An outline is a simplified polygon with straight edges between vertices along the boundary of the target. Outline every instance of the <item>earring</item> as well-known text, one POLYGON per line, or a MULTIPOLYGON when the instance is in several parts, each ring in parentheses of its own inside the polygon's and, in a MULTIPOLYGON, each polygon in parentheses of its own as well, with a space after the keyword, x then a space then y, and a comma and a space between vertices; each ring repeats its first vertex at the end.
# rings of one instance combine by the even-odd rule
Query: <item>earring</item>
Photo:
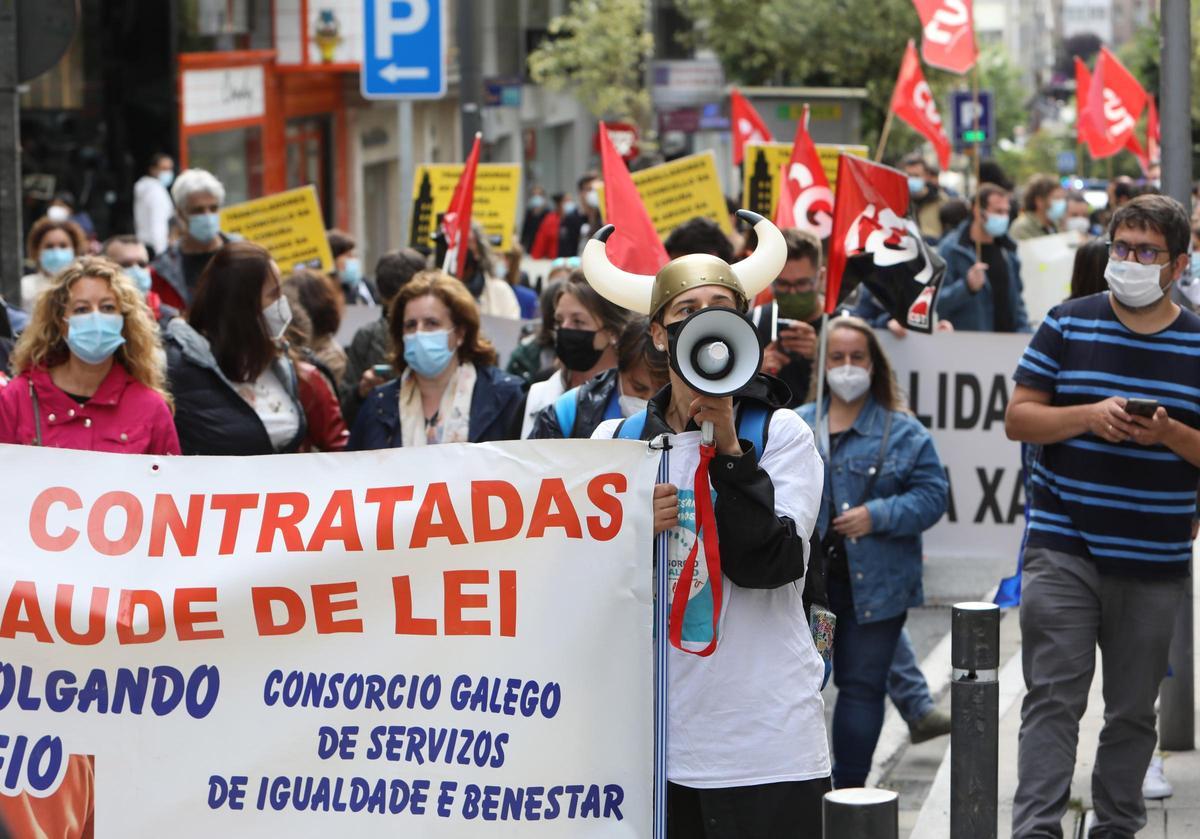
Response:
POLYGON ((665 348, 661 345, 656 345, 656 349, 660 351, 663 351, 664 349, 665 348))

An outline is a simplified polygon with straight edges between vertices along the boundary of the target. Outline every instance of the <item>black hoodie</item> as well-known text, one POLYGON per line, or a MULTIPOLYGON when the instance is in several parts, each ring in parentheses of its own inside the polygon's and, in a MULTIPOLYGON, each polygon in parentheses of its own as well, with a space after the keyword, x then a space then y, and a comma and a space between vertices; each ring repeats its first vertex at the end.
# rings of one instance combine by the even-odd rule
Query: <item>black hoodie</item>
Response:
MULTIPOLYGON (((716 492, 715 511, 723 572, 733 583, 744 588, 776 588, 800 579, 805 573, 804 545, 807 538, 789 517, 776 515, 774 488, 768 473, 758 465, 759 454, 749 440, 741 441, 743 454, 738 457, 717 454, 710 463, 709 474, 712 487, 716 492)), ((785 410, 792 395, 786 384, 771 376, 759 374, 734 397, 735 415, 742 403, 755 402, 776 410, 785 410)), ((670 404, 671 386, 667 385, 649 401, 646 421, 640 438, 647 441, 674 432, 663 418, 670 404)), ((686 431, 699 430, 692 420, 686 431)), ((764 449, 771 444, 764 431, 764 449)))

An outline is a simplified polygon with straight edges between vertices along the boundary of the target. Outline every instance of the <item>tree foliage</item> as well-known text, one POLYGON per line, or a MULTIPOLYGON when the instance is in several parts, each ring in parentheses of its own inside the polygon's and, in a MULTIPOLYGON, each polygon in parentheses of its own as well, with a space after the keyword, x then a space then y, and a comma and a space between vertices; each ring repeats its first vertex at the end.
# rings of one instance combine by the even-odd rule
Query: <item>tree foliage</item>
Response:
POLYGON ((548 28, 549 36, 527 57, 531 80, 551 90, 571 88, 578 99, 599 119, 633 121, 647 129, 651 112, 650 94, 644 84, 644 67, 654 50, 653 38, 644 28, 644 0, 573 0, 567 12, 551 21, 548 28))

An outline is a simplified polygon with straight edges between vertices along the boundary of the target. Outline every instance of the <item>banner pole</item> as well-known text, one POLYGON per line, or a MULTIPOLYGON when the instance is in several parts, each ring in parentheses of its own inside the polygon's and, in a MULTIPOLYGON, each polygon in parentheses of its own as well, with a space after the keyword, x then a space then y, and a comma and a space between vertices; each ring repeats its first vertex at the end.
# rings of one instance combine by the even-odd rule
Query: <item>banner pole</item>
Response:
POLYGON ((817 367, 814 373, 817 377, 815 416, 817 446, 823 458, 829 450, 828 434, 822 432, 824 384, 824 370, 826 363, 827 352, 828 322, 829 317, 828 312, 823 312, 821 322, 821 329, 819 334, 817 367))
POLYGON ((876 163, 882 162, 883 155, 889 138, 894 116, 894 113, 889 103, 888 110, 878 143, 875 158, 876 163))
MULTIPOLYGON (((981 145, 978 139, 979 133, 979 118, 980 114, 979 93, 979 79, 978 60, 972 68, 973 121, 974 143, 975 211, 977 217, 981 216, 981 208, 979 202, 979 192, 981 184, 981 145)), ((982 244, 976 240, 975 247, 976 262, 982 261, 982 244)))
MULTIPOLYGON (((669 593, 668 574, 669 531, 664 530, 655 537, 654 679, 655 708, 654 713, 655 745, 654 752, 654 839, 666 839, 667 740, 668 698, 667 664, 668 648, 669 593)), ((669 435, 664 434, 650 446, 662 452, 657 477, 658 483, 670 483, 669 453, 671 448, 669 435)))

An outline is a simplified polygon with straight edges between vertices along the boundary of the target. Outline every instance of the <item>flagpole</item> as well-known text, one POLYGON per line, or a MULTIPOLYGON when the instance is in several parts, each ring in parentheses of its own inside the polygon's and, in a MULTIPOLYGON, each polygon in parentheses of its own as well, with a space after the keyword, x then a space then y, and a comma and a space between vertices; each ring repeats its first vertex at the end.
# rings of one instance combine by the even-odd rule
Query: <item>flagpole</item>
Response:
MULTIPOLYGON (((975 212, 976 218, 981 218, 981 207, 979 199, 981 170, 981 145, 979 141, 979 115, 980 110, 979 97, 979 73, 978 58, 972 68, 973 119, 974 153, 975 199, 975 212)), ((975 241, 975 247, 976 263, 982 261, 982 245, 979 241, 975 241)))
POLYGON ((890 100, 888 110, 878 143, 875 159, 876 164, 882 162, 884 151, 889 138, 894 116, 894 112, 891 107, 890 100))
POLYGON ((815 432, 818 448, 823 457, 827 457, 829 447, 828 432, 822 430, 824 385, 824 369, 826 364, 827 350, 828 322, 829 317, 828 312, 822 312, 821 327, 818 339, 818 353, 817 366, 814 373, 817 377, 815 416, 815 432))

